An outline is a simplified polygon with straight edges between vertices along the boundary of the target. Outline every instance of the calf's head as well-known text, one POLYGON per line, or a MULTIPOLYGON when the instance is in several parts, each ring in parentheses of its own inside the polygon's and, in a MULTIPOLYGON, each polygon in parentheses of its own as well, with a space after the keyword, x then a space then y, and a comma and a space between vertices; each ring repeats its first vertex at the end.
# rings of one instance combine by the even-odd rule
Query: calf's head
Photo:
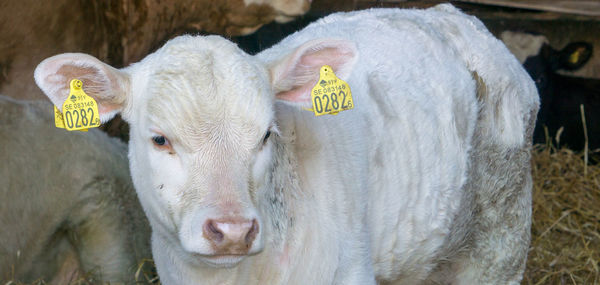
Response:
POLYGON ((356 57, 356 50, 352 42, 328 39, 311 41, 266 63, 244 53, 232 43, 217 36, 203 37, 183 36, 170 41, 163 47, 140 62, 121 70, 115 69, 88 55, 80 54, 62 54, 46 59, 35 70, 35 81, 57 107, 61 107, 68 94, 69 81, 74 78, 82 79, 84 91, 98 102, 101 120, 106 121, 119 112, 130 125, 130 168, 138 195, 152 226, 155 237, 163 240, 188 261, 220 267, 233 266, 245 258, 262 250, 271 230, 270 219, 263 210, 264 203, 269 203, 264 194, 274 188, 269 179, 273 172, 273 137, 278 136, 274 103, 280 101, 306 108, 310 101, 310 88, 317 82, 320 66, 330 64, 341 78, 348 76, 356 57))

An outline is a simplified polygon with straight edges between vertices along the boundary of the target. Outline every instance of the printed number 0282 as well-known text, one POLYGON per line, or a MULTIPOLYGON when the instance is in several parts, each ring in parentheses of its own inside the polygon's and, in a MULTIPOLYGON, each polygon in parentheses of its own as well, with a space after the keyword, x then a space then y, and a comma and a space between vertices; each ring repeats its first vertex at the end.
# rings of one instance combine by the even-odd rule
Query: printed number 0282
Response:
POLYGON ((90 107, 86 109, 81 109, 80 112, 77 110, 69 111, 65 112, 65 116, 64 118, 67 125, 70 129, 75 128, 87 127, 93 123, 94 114, 93 109, 90 107), (90 115, 89 117, 88 119, 88 115, 90 115))
POLYGON ((348 107, 346 103, 346 93, 340 90, 339 95, 335 93, 331 93, 330 95, 325 94, 321 97, 317 96, 314 97, 313 102, 317 113, 336 111, 340 109, 344 109, 348 107), (341 96, 342 100, 341 105, 339 101, 339 96, 341 96), (325 101, 325 104, 322 102, 325 101), (329 108, 332 107, 333 109, 329 108))

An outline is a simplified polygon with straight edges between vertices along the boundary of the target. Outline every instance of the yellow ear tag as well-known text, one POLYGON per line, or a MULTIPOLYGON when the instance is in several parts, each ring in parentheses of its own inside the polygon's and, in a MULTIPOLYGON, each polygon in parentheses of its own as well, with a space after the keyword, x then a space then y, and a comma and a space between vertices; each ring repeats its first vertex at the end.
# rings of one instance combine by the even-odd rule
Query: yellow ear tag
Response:
POLYGON ((569 58, 569 62, 573 64, 575 64, 579 62, 580 51, 579 49, 574 52, 570 54, 569 58))
POLYGON ((325 65, 320 68, 320 76, 316 85, 312 88, 311 92, 312 110, 315 114, 317 116, 328 114, 336 115, 339 112, 352 109, 354 106, 349 85, 344 81, 338 78, 334 73, 332 67, 325 65))
MULTIPOLYGON (((70 89, 69 96, 63 104, 62 108, 63 114, 62 127, 63 127, 70 131, 76 130, 85 131, 89 128, 92 128, 100 126, 100 122, 98 108, 96 101, 91 97, 86 94, 83 90, 83 84, 81 80, 73 79, 70 83, 70 89)), ((56 113, 59 110, 55 110, 55 124, 57 127, 61 127, 58 121, 59 117, 56 113)))

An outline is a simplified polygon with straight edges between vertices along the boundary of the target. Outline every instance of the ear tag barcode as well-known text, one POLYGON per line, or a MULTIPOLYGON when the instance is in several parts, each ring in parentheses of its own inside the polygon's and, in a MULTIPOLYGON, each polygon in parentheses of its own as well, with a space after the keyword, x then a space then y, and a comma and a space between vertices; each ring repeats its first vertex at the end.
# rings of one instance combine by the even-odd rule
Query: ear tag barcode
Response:
POLYGON ((339 112, 352 109, 354 106, 349 85, 344 81, 338 78, 334 73, 332 67, 325 65, 320 68, 320 76, 316 85, 312 88, 311 92, 312 110, 315 114, 317 116, 328 114, 336 115, 339 112))
POLYGON ((95 100, 84 92, 82 80, 74 79, 70 83, 70 90, 68 98, 65 101, 62 106, 62 114, 55 106, 55 125, 60 128, 64 128, 70 131, 76 130, 85 131, 88 129, 100 126, 100 121, 97 104, 95 100))

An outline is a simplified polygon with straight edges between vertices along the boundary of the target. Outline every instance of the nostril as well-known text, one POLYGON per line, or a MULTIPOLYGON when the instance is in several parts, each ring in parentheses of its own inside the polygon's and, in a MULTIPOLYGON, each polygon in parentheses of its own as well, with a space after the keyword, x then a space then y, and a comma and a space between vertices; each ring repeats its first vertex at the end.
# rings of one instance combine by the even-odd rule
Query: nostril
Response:
POLYGON ((224 236, 223 232, 219 229, 213 220, 209 220, 205 223, 203 231, 205 235, 207 238, 216 242, 219 242, 223 240, 224 236))
POLYGON ((212 231, 210 232, 216 235, 222 236, 223 235, 220 231, 220 230, 216 228, 216 227, 212 221, 211 221, 208 226, 209 226, 209 230, 212 231))
POLYGON ((253 218, 252 225, 249 230, 245 237, 245 241, 247 246, 249 247, 252 243, 256 237, 257 233, 258 235, 259 229, 258 223, 255 218, 254 220, 253 218))

